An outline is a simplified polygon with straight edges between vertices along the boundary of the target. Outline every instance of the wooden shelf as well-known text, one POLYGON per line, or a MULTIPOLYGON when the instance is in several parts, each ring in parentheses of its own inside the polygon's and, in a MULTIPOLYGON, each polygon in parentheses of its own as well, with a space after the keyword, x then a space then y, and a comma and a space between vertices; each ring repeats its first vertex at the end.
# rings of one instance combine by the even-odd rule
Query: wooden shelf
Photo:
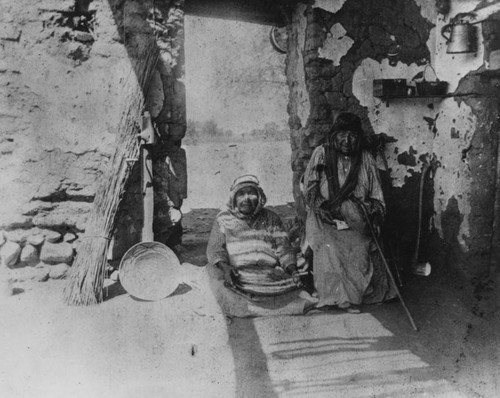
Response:
POLYGON ((429 95, 423 96, 419 95, 407 96, 373 96, 380 99, 388 104, 389 100, 398 99, 434 99, 432 98, 441 99, 447 98, 464 97, 494 97, 478 93, 458 93, 456 94, 450 93, 442 95, 429 95))

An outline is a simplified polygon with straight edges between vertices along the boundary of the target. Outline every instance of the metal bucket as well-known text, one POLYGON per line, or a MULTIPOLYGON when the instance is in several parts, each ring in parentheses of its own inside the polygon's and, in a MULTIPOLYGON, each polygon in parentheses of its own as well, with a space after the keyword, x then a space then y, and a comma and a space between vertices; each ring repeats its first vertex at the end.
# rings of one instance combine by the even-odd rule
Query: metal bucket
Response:
POLYGON ((178 286, 179 282, 177 277, 181 266, 179 260, 173 251, 164 244, 157 242, 142 242, 134 245, 127 251, 120 262, 119 271, 120 281, 123 287, 130 295, 143 300, 154 301, 162 299, 168 296, 174 292, 178 286))

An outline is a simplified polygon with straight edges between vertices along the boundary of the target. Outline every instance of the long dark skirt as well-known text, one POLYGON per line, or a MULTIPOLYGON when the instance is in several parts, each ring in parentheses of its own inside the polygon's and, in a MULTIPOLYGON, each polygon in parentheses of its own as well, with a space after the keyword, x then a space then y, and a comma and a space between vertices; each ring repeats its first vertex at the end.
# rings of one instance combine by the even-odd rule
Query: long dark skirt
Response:
POLYGON ((326 305, 336 305, 346 303, 358 305, 362 303, 368 304, 380 302, 395 297, 394 287, 388 278, 379 254, 371 237, 367 235, 365 226, 358 223, 355 228, 351 228, 344 230, 337 230, 335 226, 322 222, 314 212, 309 211, 306 222, 306 239, 313 252, 314 258, 313 266, 314 272, 314 283, 319 299, 318 307, 326 305))

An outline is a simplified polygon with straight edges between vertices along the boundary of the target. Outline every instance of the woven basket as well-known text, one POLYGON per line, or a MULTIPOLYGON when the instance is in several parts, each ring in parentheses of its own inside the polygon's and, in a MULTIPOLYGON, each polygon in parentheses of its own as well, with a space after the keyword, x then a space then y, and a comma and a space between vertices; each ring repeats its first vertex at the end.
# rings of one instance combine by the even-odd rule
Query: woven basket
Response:
POLYGON ((246 267, 239 267, 238 272, 239 276, 233 276, 233 282, 235 286, 244 292, 254 295, 263 296, 277 296, 297 289, 297 287, 290 275, 286 274, 281 268, 267 268, 252 266, 248 266, 246 267))
POLYGON ((426 97, 431 96, 441 96, 447 94, 448 82, 442 81, 436 80, 438 81, 428 81, 416 82, 416 88, 418 96, 426 97))
POLYGON ((431 64, 427 64, 424 68, 422 75, 423 80, 419 82, 415 82, 417 93, 418 96, 423 97, 442 96, 447 94, 448 82, 439 80, 435 71, 431 64), (426 80, 425 74, 428 68, 432 70, 436 80, 432 81, 426 80))
POLYGON ((177 257, 172 250, 163 244, 156 242, 142 242, 133 246, 126 252, 121 261, 119 269, 120 281, 124 289, 131 295, 140 299, 152 301, 161 299, 166 297, 173 293, 177 287, 179 282, 177 276, 180 270, 180 263, 177 257))

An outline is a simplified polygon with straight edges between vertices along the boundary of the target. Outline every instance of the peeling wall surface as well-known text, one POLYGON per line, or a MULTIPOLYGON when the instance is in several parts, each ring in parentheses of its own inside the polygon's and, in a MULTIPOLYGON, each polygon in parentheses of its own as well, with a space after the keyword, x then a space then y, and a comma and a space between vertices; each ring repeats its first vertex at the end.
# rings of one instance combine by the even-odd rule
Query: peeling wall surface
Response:
MULTIPOLYGON (((124 82, 139 82, 135 67, 155 39, 160 50, 160 60, 155 79, 163 82, 161 90, 156 90, 156 99, 148 99, 148 106, 156 117, 164 142, 173 136, 178 148, 185 129, 185 104, 175 104, 174 99, 182 101, 182 87, 177 82, 176 60, 182 58, 182 52, 176 43, 178 28, 173 28, 178 20, 182 24, 182 13, 165 2, 153 12, 153 1, 82 1, 22 0, 17 2, 2 1, 0 19, 0 197, 0 231, 2 235, 20 235, 14 241, 24 249, 28 238, 41 235, 46 238, 53 232, 59 233, 60 238, 71 233, 74 250, 76 249, 94 198, 100 177, 115 149, 115 140, 120 119, 127 108, 127 97, 123 91, 124 82), (169 122, 181 127, 168 129, 169 122), (170 28, 169 39, 165 35, 166 28, 170 28)), ((142 215, 136 199, 125 198, 132 217, 138 224, 142 215)), ((42 243, 35 239, 37 255, 43 250, 42 243)), ((165 164, 165 157, 158 156, 157 162, 165 164)))
MULTIPOLYGON (((500 255, 492 254, 492 248, 500 247, 500 186, 498 152, 500 65, 498 19, 477 25, 477 52, 450 55, 440 31, 460 13, 469 12, 482 3, 478 0, 450 0, 450 10, 436 9, 436 2, 421 0, 321 0, 296 4, 288 22, 289 43, 286 68, 294 195, 300 217, 305 214, 300 192, 300 179, 314 148, 322 143, 339 111, 349 111, 360 115, 368 142, 376 142, 383 134, 390 139, 379 158, 388 209, 386 233, 407 260, 413 254, 418 226, 418 197, 422 181, 423 210, 422 262, 443 255, 469 277, 481 275, 500 260, 500 255), (400 98, 382 98, 373 96, 373 79, 405 79, 412 89, 400 98), (448 81, 447 95, 422 96, 414 87, 423 81, 448 81), (430 250, 437 241, 440 250, 430 250)), ((167 196, 179 207, 186 195, 186 157, 181 145, 186 131, 182 1, 88 1, 23 0, 1 2, 0 29, 0 201, 0 242, 9 242, 10 251, 23 258, 17 251, 35 244, 38 257, 45 238, 77 246, 100 179, 114 151, 117 126, 128 106, 123 83, 141 79, 135 68, 153 43, 161 55, 151 88, 142 98, 157 124, 161 143, 154 155, 156 220, 155 229, 158 236, 169 227, 167 196)), ((117 236, 136 240, 141 220, 137 165, 125 195, 117 236)), ((58 257, 68 263, 67 244, 58 257)), ((116 253, 134 242, 126 242, 116 253)))
POLYGON ((481 73, 495 65, 487 62, 485 48, 494 56, 497 47, 481 34, 482 23, 478 25, 477 51, 473 53, 448 54, 446 41, 440 30, 459 13, 472 11, 480 1, 452 1, 446 14, 440 13, 434 2, 417 0, 379 1, 348 0, 331 2, 317 1, 312 5, 297 7, 291 31, 298 37, 305 21, 305 42, 293 40, 288 62, 289 86, 302 93, 291 97, 290 112, 290 127, 296 131, 295 140, 292 132, 292 144, 295 178, 299 181, 311 152, 324 138, 336 115, 342 111, 350 111, 361 117, 368 140, 374 141, 382 133, 395 140, 386 144, 382 155, 378 154, 377 158, 381 171, 389 214, 386 223, 388 240, 397 245, 404 258, 410 259, 414 250, 418 226, 419 189, 422 183, 423 209, 423 246, 420 251, 421 261, 427 261, 443 255, 468 277, 484 274, 495 260, 490 255, 493 240, 497 237, 493 224, 499 214, 494 209, 497 202, 496 181, 497 177, 498 105, 499 100, 498 77, 481 73), (405 98, 382 98, 373 96, 374 79, 405 79, 412 88, 405 98), (439 80, 448 82, 447 96, 420 96, 415 87, 417 82, 439 80), (309 119, 305 122, 296 109, 300 98, 309 95, 309 108, 309 119), (439 241, 441 254, 429 252, 434 243, 439 241), (299 82, 302 72, 305 77, 305 89, 299 82))

